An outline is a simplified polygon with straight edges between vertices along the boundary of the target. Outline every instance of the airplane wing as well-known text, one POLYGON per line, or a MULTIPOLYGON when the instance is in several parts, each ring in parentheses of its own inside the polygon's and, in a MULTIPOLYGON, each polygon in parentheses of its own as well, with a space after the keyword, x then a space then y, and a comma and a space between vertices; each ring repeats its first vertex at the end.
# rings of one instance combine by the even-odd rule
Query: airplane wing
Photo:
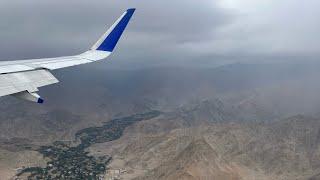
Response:
POLYGON ((91 49, 79 55, 54 58, 25 60, 11 61, 0 61, 0 96, 11 95, 18 98, 39 103, 44 103, 43 99, 36 93, 40 87, 60 82, 49 72, 53 70, 77 65, 89 63, 107 58, 112 52, 136 9, 128 9, 109 29, 91 48, 91 49))

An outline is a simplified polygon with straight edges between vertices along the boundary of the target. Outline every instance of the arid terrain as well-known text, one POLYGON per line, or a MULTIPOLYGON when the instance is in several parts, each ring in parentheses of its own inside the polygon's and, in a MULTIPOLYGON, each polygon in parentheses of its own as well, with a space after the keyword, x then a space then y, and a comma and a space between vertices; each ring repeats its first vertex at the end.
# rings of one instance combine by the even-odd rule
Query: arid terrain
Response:
POLYGON ((126 179, 239 179, 317 179, 319 171, 320 146, 319 142, 320 124, 319 118, 315 118, 301 115, 298 115, 271 123, 261 122, 215 122, 207 123, 194 127, 187 127, 183 126, 184 119, 163 116, 153 120, 138 123, 128 130, 126 134, 117 141, 99 144, 90 147, 91 154, 112 154, 113 160, 109 166, 112 169, 122 169, 126 171, 120 177, 126 179), (178 121, 182 123, 174 128, 169 128, 171 124, 178 121))
POLYGON ((235 64, 209 69, 196 68, 192 69, 180 68, 151 68, 136 70, 122 70, 98 71, 91 76, 73 79, 78 74, 73 71, 58 71, 56 75, 63 83, 42 90, 47 103, 42 106, 20 101, 10 97, 1 98, 0 129, 0 179, 28 178, 33 179, 69 179, 73 177, 99 179, 173 179, 260 180, 276 179, 283 180, 315 180, 320 178, 320 99, 318 95, 320 85, 317 79, 319 73, 317 69, 318 64, 305 65, 304 64, 235 64), (84 81, 92 89, 83 88, 84 81), (83 94, 92 94, 89 98, 83 94))

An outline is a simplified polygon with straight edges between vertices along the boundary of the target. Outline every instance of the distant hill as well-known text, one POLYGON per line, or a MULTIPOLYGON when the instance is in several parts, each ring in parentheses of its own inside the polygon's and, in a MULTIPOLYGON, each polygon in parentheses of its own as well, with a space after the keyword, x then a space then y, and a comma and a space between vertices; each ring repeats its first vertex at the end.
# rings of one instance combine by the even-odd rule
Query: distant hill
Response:
POLYGON ((181 108, 181 113, 185 111, 186 119, 194 118, 201 119, 201 116, 212 116, 207 121, 238 120, 251 120, 255 121, 279 119, 301 113, 318 114, 320 102, 320 82, 318 81, 320 64, 316 63, 305 64, 291 63, 271 63, 269 64, 234 64, 213 68, 192 68, 164 67, 126 70, 114 69, 103 70, 99 69, 88 69, 84 67, 67 69, 54 72, 61 83, 55 85, 42 88, 40 92, 47 102, 43 105, 33 104, 16 100, 11 97, 0 98, 1 105, 0 124, 0 138, 7 138, 24 136, 33 139, 47 141, 49 136, 51 140, 58 138, 68 138, 77 129, 99 124, 112 118, 147 111, 151 109, 156 109, 169 112, 181 108), (72 124, 71 131, 68 124, 72 124), (57 134, 55 129, 60 129, 57 134), (68 119, 61 120, 64 117, 68 119), (200 111, 198 109, 203 106, 200 111))
MULTIPOLYGON (((278 176, 288 179, 298 177, 302 179, 317 179, 320 167, 319 134, 320 100, 319 63, 302 64, 294 63, 271 63, 269 64, 234 64, 213 68, 187 68, 165 67, 137 69, 109 69, 105 70, 89 69, 83 67, 57 71, 55 73, 61 83, 41 89, 40 94, 47 100, 43 106, 17 100, 11 97, 0 98, 0 149, 6 152, 13 151, 10 155, 17 157, 22 147, 30 145, 32 151, 33 146, 49 144, 57 140, 74 140, 74 134, 79 130, 95 126, 100 126, 111 119, 148 111, 152 109, 165 112, 163 118, 139 123, 127 129, 123 137, 114 142, 96 145, 89 150, 93 153, 111 155, 115 158, 110 167, 124 167, 134 172, 125 175, 132 178, 153 179, 150 177, 163 178, 203 178, 202 174, 218 175, 217 178, 234 179, 243 179, 258 178, 273 179, 278 176), (181 167, 181 163, 187 165, 181 167)), ((0 165, 4 166, 9 162, 0 160, 0 165)), ((29 156, 23 156, 22 160, 29 161, 29 156)))

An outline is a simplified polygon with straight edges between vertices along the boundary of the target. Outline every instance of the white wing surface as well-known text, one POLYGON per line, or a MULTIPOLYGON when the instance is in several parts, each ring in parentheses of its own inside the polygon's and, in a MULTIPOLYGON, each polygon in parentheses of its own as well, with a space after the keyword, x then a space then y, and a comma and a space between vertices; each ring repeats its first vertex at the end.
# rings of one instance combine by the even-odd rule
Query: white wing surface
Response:
POLYGON ((135 9, 128 9, 110 28, 94 45, 90 50, 79 55, 53 58, 11 61, 0 61, 0 96, 11 95, 21 99, 39 103, 44 103, 43 99, 36 93, 40 87, 60 82, 49 72, 52 70, 93 62, 107 58, 111 54, 135 11, 135 9))

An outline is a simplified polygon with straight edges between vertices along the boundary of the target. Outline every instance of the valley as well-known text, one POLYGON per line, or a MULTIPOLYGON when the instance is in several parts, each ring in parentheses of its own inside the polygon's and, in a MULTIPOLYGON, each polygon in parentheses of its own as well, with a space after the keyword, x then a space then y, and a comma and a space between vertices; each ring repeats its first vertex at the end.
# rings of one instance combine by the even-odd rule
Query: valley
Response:
POLYGON ((89 156, 85 149, 96 143, 102 143, 112 141, 120 138, 124 130, 129 126, 136 122, 137 122, 154 118, 160 115, 161 113, 157 111, 152 111, 146 113, 134 115, 113 120, 106 122, 104 126, 100 127, 94 127, 81 130, 76 133, 76 139, 80 139, 80 144, 76 146, 71 146, 63 142, 54 142, 52 146, 43 146, 36 150, 44 156, 42 157, 49 159, 46 167, 29 167, 21 170, 16 176, 19 177, 27 176, 28 179, 97 179, 101 179, 104 175, 107 166, 112 158, 108 156, 98 157, 89 156))

